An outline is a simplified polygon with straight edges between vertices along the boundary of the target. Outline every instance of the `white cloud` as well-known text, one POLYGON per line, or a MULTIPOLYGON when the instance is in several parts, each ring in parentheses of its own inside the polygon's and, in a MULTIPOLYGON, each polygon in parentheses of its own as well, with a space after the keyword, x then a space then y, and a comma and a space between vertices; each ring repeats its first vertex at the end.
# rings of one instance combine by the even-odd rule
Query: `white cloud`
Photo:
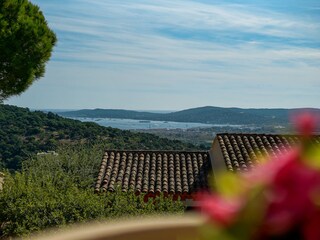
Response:
MULTIPOLYGON (((202 29, 212 34, 216 31, 223 31, 233 37, 244 32, 281 37, 297 37, 314 38, 318 37, 319 24, 300 21, 265 10, 248 8, 238 5, 208 5, 187 0, 181 1, 170 1, 165 0, 156 2, 148 1, 93 1, 89 4, 85 1, 80 2, 71 14, 61 17, 61 10, 63 13, 63 5, 56 9, 58 16, 51 15, 50 19, 57 32, 61 31, 61 46, 67 45, 56 50, 57 58, 111 63, 110 62, 129 64, 143 64, 159 66, 168 65, 170 61, 187 69, 189 64, 212 61, 221 61, 228 65, 234 65, 237 61, 245 59, 259 60, 265 63, 279 60, 310 61, 319 61, 319 49, 314 49, 307 47, 295 47, 286 42, 276 43, 270 43, 263 39, 252 44, 252 40, 227 43, 211 41, 204 41, 193 39, 181 39, 158 32, 160 28, 172 28, 190 31, 202 29), (68 45, 67 40, 73 40, 68 45), (78 42, 75 47, 73 42, 78 42)), ((227 41, 229 37, 224 37, 227 41)), ((217 36, 222 33, 218 32, 217 36)))
MULTIPOLYGON (((45 79, 38 82, 24 95, 28 103, 37 92, 40 98, 43 91, 49 88, 56 89, 51 93, 51 102, 58 101, 57 97, 67 98, 72 95, 68 108, 72 108, 77 100, 84 107, 105 107, 102 102, 114 104, 110 107, 120 107, 129 103, 129 108, 162 108, 178 109, 197 105, 223 105, 265 107, 264 102, 257 99, 262 96, 268 96, 266 104, 278 105, 284 103, 281 99, 285 96, 292 100, 285 103, 294 106, 302 105, 317 106, 315 99, 319 97, 320 87, 318 82, 320 58, 320 50, 317 46, 320 35, 319 23, 302 17, 282 14, 251 6, 228 4, 210 5, 187 0, 168 1, 126 0, 120 1, 78 0, 76 4, 56 4, 50 1, 42 3, 51 26, 58 34, 59 42, 45 79), (179 32, 186 33, 191 37, 178 36, 179 32), (163 101, 153 103, 157 97, 163 101), (145 102, 153 96, 153 100, 145 102)), ((69 104, 63 101, 58 104, 69 104)))

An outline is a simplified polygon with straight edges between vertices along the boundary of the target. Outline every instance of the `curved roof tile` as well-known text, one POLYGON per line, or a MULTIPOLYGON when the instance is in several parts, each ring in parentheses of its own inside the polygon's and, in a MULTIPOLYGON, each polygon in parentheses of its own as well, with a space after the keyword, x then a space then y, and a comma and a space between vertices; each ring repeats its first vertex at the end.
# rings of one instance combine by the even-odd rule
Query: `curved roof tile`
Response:
MULTIPOLYGON (((226 165, 226 168, 230 171, 246 171, 254 167, 255 163, 259 163, 259 158, 266 156, 277 157, 278 154, 285 153, 296 145, 300 143, 300 136, 292 135, 282 135, 260 134, 238 134, 224 133, 217 135, 216 139, 219 144, 223 159, 226 165)), ((320 135, 313 136, 313 144, 319 144, 320 140, 320 135)))
POLYGON ((211 171, 211 163, 208 152, 160 151, 129 151, 107 150, 103 157, 95 186, 95 192, 106 191, 114 191, 118 185, 124 191, 132 190, 136 192, 152 193, 189 194, 209 188, 208 187, 208 176, 211 171))

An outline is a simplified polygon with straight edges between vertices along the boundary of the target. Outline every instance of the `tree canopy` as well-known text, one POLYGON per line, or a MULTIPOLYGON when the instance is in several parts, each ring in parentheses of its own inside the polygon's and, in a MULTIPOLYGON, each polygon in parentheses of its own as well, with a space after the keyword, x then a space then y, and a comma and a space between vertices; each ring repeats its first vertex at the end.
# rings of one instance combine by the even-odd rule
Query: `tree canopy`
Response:
POLYGON ((54 32, 49 28, 44 16, 38 7, 27 0, 1 0, 0 3, 0 102, 13 95, 18 95, 24 91, 36 80, 43 76, 45 71, 45 64, 50 58, 53 47, 57 40, 54 32))

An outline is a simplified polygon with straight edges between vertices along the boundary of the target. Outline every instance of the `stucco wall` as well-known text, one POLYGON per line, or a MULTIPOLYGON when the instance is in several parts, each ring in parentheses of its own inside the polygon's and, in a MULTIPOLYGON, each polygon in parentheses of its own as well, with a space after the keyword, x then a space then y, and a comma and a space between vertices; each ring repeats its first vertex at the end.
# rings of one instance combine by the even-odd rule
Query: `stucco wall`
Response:
POLYGON ((226 166, 222 153, 219 142, 218 141, 216 137, 213 142, 212 146, 210 150, 210 154, 211 162, 214 173, 218 172, 222 170, 226 170, 226 166))

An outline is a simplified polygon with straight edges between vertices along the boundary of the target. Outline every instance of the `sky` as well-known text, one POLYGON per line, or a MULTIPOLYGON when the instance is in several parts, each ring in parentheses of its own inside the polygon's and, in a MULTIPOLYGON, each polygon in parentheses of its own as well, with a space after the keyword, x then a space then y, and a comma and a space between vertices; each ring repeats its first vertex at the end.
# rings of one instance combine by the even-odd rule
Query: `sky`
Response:
POLYGON ((11 97, 5 103, 35 109, 65 109, 104 108, 146 110, 178 110, 203 106, 237 107, 250 108, 275 108, 320 107, 320 0, 314 0, 133 0, 53 0, 30 0, 38 5, 43 12, 51 29, 57 34, 58 42, 54 49, 51 59, 47 64, 45 76, 36 82, 24 93, 17 97, 11 97))

